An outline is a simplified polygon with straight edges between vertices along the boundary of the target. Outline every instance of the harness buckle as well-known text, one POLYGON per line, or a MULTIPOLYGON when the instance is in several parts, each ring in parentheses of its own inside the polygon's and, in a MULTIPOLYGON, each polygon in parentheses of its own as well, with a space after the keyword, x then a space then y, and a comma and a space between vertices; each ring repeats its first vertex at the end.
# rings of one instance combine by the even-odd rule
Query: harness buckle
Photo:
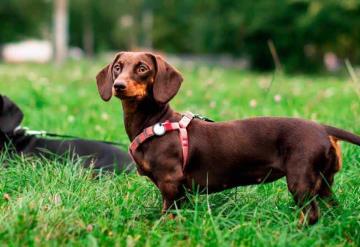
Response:
POLYGON ((153 131, 155 135, 160 136, 164 135, 166 131, 166 130, 163 124, 161 123, 156 123, 153 127, 153 131))

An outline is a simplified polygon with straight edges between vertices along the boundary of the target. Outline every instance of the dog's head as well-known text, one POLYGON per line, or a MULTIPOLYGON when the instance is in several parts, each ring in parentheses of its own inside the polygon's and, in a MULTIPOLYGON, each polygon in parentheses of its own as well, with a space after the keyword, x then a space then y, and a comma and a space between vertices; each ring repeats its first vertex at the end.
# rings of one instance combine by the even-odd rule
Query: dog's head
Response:
POLYGON ((166 62, 161 56, 145 52, 119 52, 113 61, 99 72, 96 78, 99 94, 104 101, 110 100, 113 95, 123 100, 128 100, 130 99, 140 101, 148 97, 152 97, 158 104, 165 104, 175 96, 179 89, 183 79, 180 73, 173 67, 166 62))
POLYGON ((5 96, 0 95, 0 131, 4 133, 9 133, 13 131, 17 126, 19 126, 23 119, 23 114, 19 107, 13 102, 8 98, 5 96))

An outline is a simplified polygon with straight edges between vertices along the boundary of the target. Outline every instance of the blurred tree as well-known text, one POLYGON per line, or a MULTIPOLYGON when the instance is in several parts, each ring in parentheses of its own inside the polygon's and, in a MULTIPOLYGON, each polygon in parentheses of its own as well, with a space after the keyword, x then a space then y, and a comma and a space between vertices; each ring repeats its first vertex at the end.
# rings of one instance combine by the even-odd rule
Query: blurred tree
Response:
POLYGON ((54 11, 53 9, 54 15, 54 36, 55 58, 55 62, 58 64, 62 64, 66 58, 67 57, 68 49, 68 1, 66 0, 55 0, 54 3, 54 11))
POLYGON ((49 23, 51 23, 51 13, 52 7, 51 2, 44 0, 34 0, 30 1, 26 0, 0 0, 0 44, 2 43, 20 40, 26 38, 32 37, 47 36, 49 35, 49 23))
MULTIPOLYGON (((273 69, 274 65, 267 41, 272 40, 281 62, 287 70, 317 70, 322 68, 324 54, 331 51, 341 58, 349 57, 352 62, 360 63, 360 0, 260 0, 256 1, 238 0, 181 0, 134 0, 130 1, 122 0, 71 0, 69 16, 70 44, 84 49, 89 56, 96 52, 112 49, 134 49, 140 47, 150 47, 168 52, 202 54, 211 54, 222 53, 250 58, 255 68, 262 69, 273 69)), ((49 29, 51 7, 50 0, 0 0, 0 43, 28 36, 43 36, 44 30, 49 29)))

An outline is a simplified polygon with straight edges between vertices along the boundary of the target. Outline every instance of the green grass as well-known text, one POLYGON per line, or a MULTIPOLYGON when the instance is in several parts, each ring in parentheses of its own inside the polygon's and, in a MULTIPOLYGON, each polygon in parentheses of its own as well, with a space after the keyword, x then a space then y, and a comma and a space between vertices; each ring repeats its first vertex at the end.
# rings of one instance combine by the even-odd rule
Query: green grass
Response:
MULTIPOLYGON (((0 156, 0 164, 7 160, 8 168, 0 167, 0 245, 19 246, 46 246, 50 245, 103 246, 275 246, 360 246, 360 148, 347 144, 343 144, 344 167, 335 178, 334 190, 341 206, 333 209, 322 208, 322 217, 317 225, 310 227, 298 227, 299 211, 294 204, 283 179, 271 184, 242 187, 207 196, 189 195, 189 201, 178 213, 178 217, 174 220, 160 214, 161 196, 150 181, 135 174, 115 176, 107 173, 94 181, 89 170, 81 169, 77 161, 45 160, 32 158, 0 156)), ((316 120, 360 133, 360 101, 354 84, 346 77, 317 76, 297 76, 258 74, 245 71, 226 70, 221 68, 183 66, 178 67, 184 73, 185 81, 179 94, 172 102, 172 106, 179 111, 189 110, 206 115, 218 121, 264 115, 293 116, 316 120), (273 97, 282 98, 278 103, 273 97), (271 90, 267 89, 272 81, 271 90)), ((0 64, 0 91, 18 103, 25 113, 24 125, 32 128, 90 138, 129 142, 124 130, 120 102, 116 99, 108 103, 102 102, 98 95, 94 79, 97 72, 105 63, 80 62, 70 62, 61 69, 51 65, 10 65, 0 64)))

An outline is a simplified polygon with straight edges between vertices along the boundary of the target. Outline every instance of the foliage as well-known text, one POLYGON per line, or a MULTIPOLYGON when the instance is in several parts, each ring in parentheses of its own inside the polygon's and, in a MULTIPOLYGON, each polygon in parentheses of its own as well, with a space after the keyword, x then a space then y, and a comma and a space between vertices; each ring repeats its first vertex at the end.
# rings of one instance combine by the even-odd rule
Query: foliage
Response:
MULTIPOLYGON (((65 245, 90 246, 249 246, 360 246, 360 180, 360 147, 343 143, 343 168, 335 178, 334 190, 341 207, 328 209, 324 204, 321 208, 322 217, 319 223, 311 227, 298 226, 298 211, 289 195, 284 179, 264 185, 241 187, 207 196, 189 195, 189 202, 179 212, 177 220, 170 220, 167 215, 160 216, 161 202, 160 194, 153 184, 146 179, 135 174, 115 176, 107 173, 94 180, 90 171, 79 169, 77 161, 30 159, 19 157, 12 158, 7 155, 0 156, 0 164, 7 163, 7 169, 0 165, 0 245, 19 246, 61 246, 65 245)), ((354 86, 347 78, 296 76, 260 74, 203 66, 191 67, 184 65, 178 68, 183 72, 185 80, 179 94, 171 103, 177 111, 190 110, 207 116, 217 121, 265 115, 302 117, 337 126, 360 133, 360 102, 354 86)), ((123 126, 121 104, 115 99, 107 103, 101 101, 96 89, 94 76, 106 62, 92 63, 87 60, 67 63, 62 69, 48 65, 0 65, 0 91, 18 103, 25 113, 24 125, 36 129, 97 139, 128 141, 123 126)))
POLYGON ((0 3, 0 45, 5 42, 10 42, 15 40, 19 40, 30 37, 47 36, 50 26, 49 25, 51 18, 51 5, 48 1, 44 0, 34 0, 30 1, 22 0, 2 0, 0 3))
MULTIPOLYGON (((131 49, 147 46, 145 39, 151 39, 154 49, 178 53, 210 54, 221 53, 249 57, 256 68, 263 69, 273 69, 273 63, 268 46, 268 40, 272 40, 277 48, 281 61, 288 70, 300 70, 315 71, 321 68, 324 52, 334 52, 341 58, 349 58, 354 62, 360 63, 360 2, 356 0, 329 0, 325 1, 321 0, 262 0, 256 1, 236 0, 201 0, 197 1, 187 0, 180 1, 170 0, 158 0, 154 1, 144 0, 127 1, 123 0, 102 1, 90 0, 71 0, 70 5, 70 44, 84 48, 89 37, 85 34, 91 35, 90 47, 93 42, 96 51, 112 49, 131 49), (152 13, 154 17, 152 32, 145 28, 145 13, 152 13)), ((1 28, 0 43, 21 38, 28 35, 38 36, 41 30, 51 30, 51 19, 49 15, 53 6, 48 0, 29 1, 25 0, 3 0, 0 4, 0 18, 1 28)))

